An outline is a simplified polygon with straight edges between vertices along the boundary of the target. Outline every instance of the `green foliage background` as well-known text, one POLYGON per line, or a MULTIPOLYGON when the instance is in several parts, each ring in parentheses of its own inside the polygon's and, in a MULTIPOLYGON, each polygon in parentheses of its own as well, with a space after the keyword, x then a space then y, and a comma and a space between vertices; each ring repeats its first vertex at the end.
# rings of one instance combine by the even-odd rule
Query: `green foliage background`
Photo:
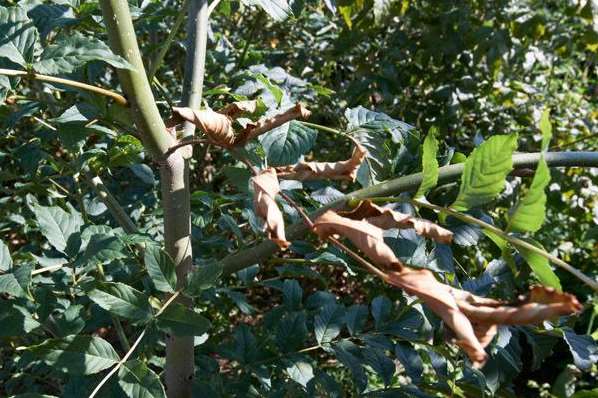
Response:
MULTIPOLYGON (((197 377, 193 385, 197 396, 528 396, 597 397, 597 295, 572 276, 527 253, 497 247, 479 228, 450 217, 442 221, 456 234, 453 246, 433 244, 405 230, 386 237, 397 256, 407 263, 432 269, 443 279, 479 294, 512 300, 530 284, 540 282, 575 294, 584 305, 583 313, 536 327, 503 327, 489 349, 492 358, 482 370, 473 369, 463 354, 444 341, 444 327, 424 306, 360 270, 355 262, 333 247, 320 245, 312 235, 294 242, 288 252, 225 277, 217 260, 266 239, 252 207, 247 170, 229 154, 213 147, 195 147, 191 168, 194 271, 185 294, 195 298, 194 310, 173 304, 157 316, 163 294, 174 292, 176 281, 172 261, 161 249, 162 229, 156 166, 146 155, 127 111, 104 97, 61 85, 0 75, 0 375, 0 396, 86 396, 128 349, 117 325, 131 342, 144 330, 145 336, 135 354, 101 392, 99 396, 164 397, 160 376, 164 366, 164 333, 195 336, 197 377), (129 234, 118 226, 89 183, 99 174, 140 230, 129 234), (147 244, 144 257, 137 249, 147 244)), ((422 170, 459 162, 472 153, 509 163, 510 152, 598 150, 598 7, 595 1, 408 1, 221 1, 211 17, 204 98, 213 109, 237 99, 261 98, 268 114, 300 100, 314 112, 310 121, 349 132, 371 151, 354 184, 307 182, 282 187, 309 211, 356 189, 422 170), (435 125, 437 144, 423 136, 435 125), (550 123, 553 140, 542 143, 550 123), (491 150, 497 141, 510 143, 491 150)), ((598 276, 598 168, 545 169, 541 162, 534 174, 496 178, 485 197, 465 183, 437 185, 432 175, 422 192, 430 202, 459 209, 533 241, 594 279, 598 276)), ((130 66, 109 50, 97 1, 52 0, 0 1, 0 68, 27 70, 65 77, 120 91, 115 69, 130 66)), ((304 158, 333 161, 348 158, 352 147, 346 138, 293 122, 271 132, 245 149, 257 164, 285 165, 304 158)), ((180 1, 129 1, 145 63, 150 65, 184 7, 180 1)), ((157 73, 153 89, 165 119, 181 97, 185 33, 181 28, 157 73)), ((288 223, 301 221, 296 211, 280 202, 288 223)), ((402 203, 400 210, 414 214, 418 209, 402 203)), ((421 215, 434 220, 437 215, 424 209, 421 215)), ((475 171, 472 184, 486 181, 475 171)))

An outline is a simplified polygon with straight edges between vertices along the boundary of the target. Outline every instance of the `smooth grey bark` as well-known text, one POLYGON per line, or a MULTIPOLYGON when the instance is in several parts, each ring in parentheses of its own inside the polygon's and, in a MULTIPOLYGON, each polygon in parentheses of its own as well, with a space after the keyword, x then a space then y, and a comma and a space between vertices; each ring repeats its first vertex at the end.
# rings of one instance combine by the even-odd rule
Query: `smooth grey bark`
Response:
MULTIPOLYGON (((186 45, 187 49, 185 65, 185 73, 182 96, 182 105, 196 109, 200 107, 202 98, 205 70, 206 53, 209 22, 209 10, 207 0, 190 0, 188 4, 189 12, 188 11, 187 34, 186 45)), ((188 137, 193 136, 195 129, 195 125, 187 121, 184 126, 183 137, 188 137)))

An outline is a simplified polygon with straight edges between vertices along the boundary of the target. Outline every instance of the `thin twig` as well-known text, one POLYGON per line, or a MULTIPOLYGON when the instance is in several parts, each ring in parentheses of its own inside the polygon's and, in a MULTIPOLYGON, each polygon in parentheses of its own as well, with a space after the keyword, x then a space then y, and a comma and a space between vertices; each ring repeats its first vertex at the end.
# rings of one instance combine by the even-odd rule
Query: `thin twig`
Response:
MULTIPOLYGON (((389 278, 387 274, 366 260, 361 256, 336 239, 331 236, 326 238, 335 245, 347 253, 370 272, 375 275, 381 278, 383 281, 388 282, 389 278)), ((281 191, 279 193, 283 199, 298 211, 311 231, 314 227, 314 223, 301 206, 300 206, 285 193, 281 191)))
POLYGON ((594 290, 598 292, 598 282, 594 280, 561 259, 530 243, 513 236, 494 226, 469 215, 461 213, 452 209, 416 200, 390 197, 372 197, 367 199, 376 203, 397 202, 409 202, 415 206, 428 208, 439 212, 447 214, 466 222, 477 225, 488 231, 492 232, 507 241, 516 246, 532 252, 546 258, 554 264, 569 272, 589 286, 594 290))
POLYGON ((24 78, 28 78, 45 82, 61 84, 72 87, 78 88, 112 98, 117 103, 123 106, 127 106, 128 103, 125 97, 112 91, 99 87, 76 81, 67 79, 30 72, 8 69, 0 69, 0 75, 13 76, 19 76, 24 78))
POLYGON ((150 67, 148 74, 148 79, 151 83, 161 65, 163 60, 179 30, 184 20, 186 12, 188 0, 185 0, 178 14, 172 27, 171 28, 167 37, 154 58, 151 62, 150 67))
MULTIPOLYGON (((115 374, 120 368, 129 358, 138 346, 145 335, 147 331, 147 325, 124 356, 114 367, 99 383, 89 396, 88 398, 94 398, 100 390, 103 385, 109 380, 111 376, 115 374)), ((180 289, 172 295, 163 305, 158 311, 152 318, 154 319, 161 315, 166 308, 177 298, 180 293, 180 289)))

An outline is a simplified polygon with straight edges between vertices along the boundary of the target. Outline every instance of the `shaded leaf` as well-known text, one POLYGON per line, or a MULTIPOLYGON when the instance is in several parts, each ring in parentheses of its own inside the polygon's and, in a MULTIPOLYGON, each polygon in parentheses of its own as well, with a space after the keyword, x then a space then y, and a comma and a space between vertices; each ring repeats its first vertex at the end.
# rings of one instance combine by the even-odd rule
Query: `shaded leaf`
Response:
POLYGON ((314 331, 317 342, 321 345, 330 342, 339 335, 344 321, 345 311, 343 306, 333 303, 324 306, 318 315, 315 316, 314 321, 314 331))
POLYGON ((222 273, 222 266, 217 263, 210 263, 212 264, 207 264, 196 267, 188 276, 188 282, 187 293, 193 295, 197 295, 201 294, 201 291, 206 290, 214 286, 219 279, 222 273))
POLYGON ((151 308, 148 300, 148 296, 141 292, 129 286, 119 282, 105 282, 100 284, 94 289, 88 292, 88 297, 102 308, 111 313, 118 316, 135 321, 147 321, 151 318, 152 314, 151 308))
POLYGON ((407 343, 400 342, 395 345, 395 354, 397 358, 401 363, 405 369, 405 371, 412 380, 417 383, 422 379, 423 375, 423 363, 417 351, 407 343))
POLYGON ((368 306, 361 304, 355 304, 350 306, 347 310, 345 317, 345 321, 350 334, 353 336, 361 332, 366 324, 368 317, 368 306))
POLYGON ((148 368, 146 364, 138 360, 129 360, 123 364, 118 373, 118 384, 127 397, 136 398, 166 398, 165 390, 161 382, 159 377, 155 372, 148 368))
POLYGON ((314 376, 313 368, 310 363, 305 360, 305 358, 297 356, 291 356, 284 361, 287 363, 285 370, 286 372, 292 380, 300 384, 304 387, 306 387, 308 383, 314 376))
POLYGON ((385 355, 383 351, 379 348, 367 347, 366 349, 362 350, 364 362, 368 365, 381 377, 383 381, 385 386, 389 386, 391 384, 392 376, 394 375, 396 367, 393 361, 385 355))
POLYGON ((94 374, 113 366, 120 360, 119 356, 109 343, 100 337, 78 335, 74 335, 59 339, 50 339, 39 345, 28 347, 27 350, 44 362, 55 369, 75 375, 89 375, 94 374))
POLYGON ((157 326, 161 329, 166 331, 171 334, 179 336, 199 336, 207 332, 211 326, 210 322, 205 317, 191 309, 179 303, 173 303, 167 307, 157 319, 157 326))
POLYGON ((157 290, 164 292, 173 293, 176 289, 177 282, 176 267, 171 257, 163 250, 159 247, 154 245, 147 245, 144 254, 144 263, 153 283, 157 290))
POLYGON ((4 242, 0 240, 0 271, 6 272, 7 271, 11 268, 13 264, 11 256, 8 248, 4 242))
MULTIPOLYGON (((34 56, 35 47, 38 37, 38 33, 24 8, 16 6, 11 7, 0 7, 0 48, 6 48, 13 54, 12 57, 20 62, 31 63, 34 56), (18 55, 14 54, 15 51, 18 55)), ((11 67, 13 64, 0 61, 0 66, 4 66, 11 67)))

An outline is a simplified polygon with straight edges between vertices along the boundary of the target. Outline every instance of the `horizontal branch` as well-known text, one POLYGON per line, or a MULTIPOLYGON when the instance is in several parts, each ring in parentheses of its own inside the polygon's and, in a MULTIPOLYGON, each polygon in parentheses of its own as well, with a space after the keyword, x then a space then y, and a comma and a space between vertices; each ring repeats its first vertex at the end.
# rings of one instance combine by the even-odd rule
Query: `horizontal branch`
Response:
POLYGON ((25 71, 14 70, 10 69, 0 69, 0 75, 11 76, 15 76, 42 81, 45 82, 60 84, 81 89, 112 98, 120 105, 124 106, 128 105, 126 98, 119 94, 103 88, 72 80, 51 76, 25 71))
MULTIPOLYGON (((370 197, 395 195, 405 192, 416 190, 422 182, 422 172, 390 180, 352 192, 311 213, 310 217, 315 217, 330 208, 342 208, 348 200, 353 199, 359 200, 370 197)), ((252 248, 225 257, 221 262, 225 274, 233 273, 248 267, 254 264, 263 262, 279 250, 278 246, 271 241, 267 240, 252 248)), ((598 152, 549 152, 544 154, 547 164, 551 167, 598 167, 598 152)), ((444 184, 458 180, 462 174, 464 165, 460 163, 439 168, 438 184, 444 184)), ((523 169, 537 166, 542 153, 521 153, 513 155, 513 169, 523 169)), ((285 234, 289 240, 300 239, 306 234, 307 228, 302 223, 289 226, 285 234)))

